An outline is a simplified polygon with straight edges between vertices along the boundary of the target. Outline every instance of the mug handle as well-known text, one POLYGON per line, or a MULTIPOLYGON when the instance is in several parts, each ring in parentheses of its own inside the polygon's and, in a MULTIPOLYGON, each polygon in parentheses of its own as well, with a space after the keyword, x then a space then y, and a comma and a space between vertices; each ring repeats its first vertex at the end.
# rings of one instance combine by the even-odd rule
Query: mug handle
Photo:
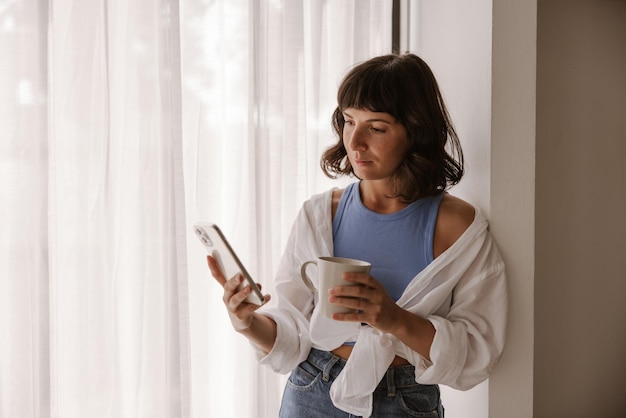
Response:
POLYGON ((311 291, 316 292, 317 292, 317 289, 316 289, 311 281, 308 277, 306 273, 306 269, 309 264, 313 264, 317 265, 317 260, 314 260, 310 261, 304 262, 301 268, 301 276, 304 283, 311 291))

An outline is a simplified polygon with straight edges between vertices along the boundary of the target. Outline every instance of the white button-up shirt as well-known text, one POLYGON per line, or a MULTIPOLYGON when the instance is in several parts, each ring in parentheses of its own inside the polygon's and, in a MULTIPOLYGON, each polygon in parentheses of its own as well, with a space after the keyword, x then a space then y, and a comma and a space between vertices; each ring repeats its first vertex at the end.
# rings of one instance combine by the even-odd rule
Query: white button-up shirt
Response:
POLYGON ((347 341, 357 341, 344 368, 331 387, 331 397, 335 406, 352 414, 369 417, 372 410, 372 393, 397 354, 415 365, 415 381, 422 384, 443 384, 465 391, 486 379, 497 362, 504 348, 507 311, 507 292, 504 264, 488 230, 487 221, 477 207, 473 222, 459 239, 412 280, 397 303, 401 307, 432 322, 436 330, 428 361, 392 335, 358 323, 335 321, 324 316, 315 309, 318 295, 307 288, 300 278, 300 268, 304 262, 333 254, 331 203, 333 190, 312 197, 304 204, 295 221, 275 279, 275 295, 271 302, 258 311, 274 319, 277 325, 277 338, 270 353, 257 352, 261 364, 269 365, 275 372, 288 373, 306 359, 312 347, 330 352, 347 341))

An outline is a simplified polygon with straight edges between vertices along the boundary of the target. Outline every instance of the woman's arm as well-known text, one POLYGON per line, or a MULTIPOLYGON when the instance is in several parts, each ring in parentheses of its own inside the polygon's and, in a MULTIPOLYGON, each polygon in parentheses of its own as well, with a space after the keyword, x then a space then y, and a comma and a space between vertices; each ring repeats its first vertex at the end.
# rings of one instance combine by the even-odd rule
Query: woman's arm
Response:
POLYGON ((267 355, 272 349, 276 340, 277 332, 277 326, 274 320, 265 315, 257 313, 252 313, 251 317, 250 325, 242 330, 236 330, 250 340, 253 344, 259 348, 267 355))
MULTIPOLYGON (((339 314, 333 315, 334 319, 345 321, 359 321, 364 322, 384 332, 391 333, 412 350, 418 353, 423 357, 430 360, 430 351, 436 332, 434 325, 428 320, 412 313, 398 306, 387 293, 382 285, 369 275, 349 273, 343 276, 347 280, 360 284, 362 286, 348 286, 331 289, 331 302, 356 309, 358 313, 339 314)), ((442 199, 437 218, 433 246, 434 257, 436 258, 448 249, 464 233, 474 220, 475 210, 470 204, 458 198, 446 194, 442 199)))
MULTIPOLYGON (((243 279, 240 274, 228 280, 224 276, 216 261, 213 257, 209 256, 207 258, 208 265, 213 276, 224 289, 223 300, 228 312, 233 328, 238 332, 248 338, 251 342, 265 353, 269 353, 273 347, 276 340, 277 330, 277 326, 274 320, 262 314, 255 312, 260 306, 244 302, 246 298, 252 290, 247 286, 240 290, 237 290, 243 279)), ((271 295, 265 295, 265 304, 269 301, 271 295)))
MULTIPOLYGON (((442 199, 439 209, 435 229, 433 244, 433 253, 435 259, 454 244, 473 222, 475 215, 475 211, 473 206, 459 198, 445 194, 442 199)), ((400 308, 396 322, 397 327, 391 332, 404 343, 430 361, 430 350, 435 334, 435 328, 431 322, 400 308)))

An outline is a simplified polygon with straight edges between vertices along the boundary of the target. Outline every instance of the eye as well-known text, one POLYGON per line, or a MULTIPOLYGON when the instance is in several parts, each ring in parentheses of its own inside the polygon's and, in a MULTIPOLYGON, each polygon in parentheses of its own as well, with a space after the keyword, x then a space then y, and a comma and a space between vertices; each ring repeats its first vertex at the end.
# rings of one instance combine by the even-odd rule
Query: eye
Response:
POLYGON ((371 129, 374 133, 381 134, 385 133, 386 131, 386 130, 381 128, 371 127, 371 129))

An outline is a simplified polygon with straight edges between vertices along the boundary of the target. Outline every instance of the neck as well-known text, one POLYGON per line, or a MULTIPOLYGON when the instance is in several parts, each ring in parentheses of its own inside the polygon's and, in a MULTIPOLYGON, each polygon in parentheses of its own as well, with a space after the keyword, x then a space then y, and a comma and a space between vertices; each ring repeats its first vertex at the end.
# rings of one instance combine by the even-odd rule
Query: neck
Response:
POLYGON ((387 182, 365 181, 367 180, 361 181, 359 189, 362 203, 367 208, 372 211, 383 214, 388 214, 397 212, 408 206, 408 203, 404 202, 401 198, 395 197, 389 197, 393 194, 390 186, 387 182))

